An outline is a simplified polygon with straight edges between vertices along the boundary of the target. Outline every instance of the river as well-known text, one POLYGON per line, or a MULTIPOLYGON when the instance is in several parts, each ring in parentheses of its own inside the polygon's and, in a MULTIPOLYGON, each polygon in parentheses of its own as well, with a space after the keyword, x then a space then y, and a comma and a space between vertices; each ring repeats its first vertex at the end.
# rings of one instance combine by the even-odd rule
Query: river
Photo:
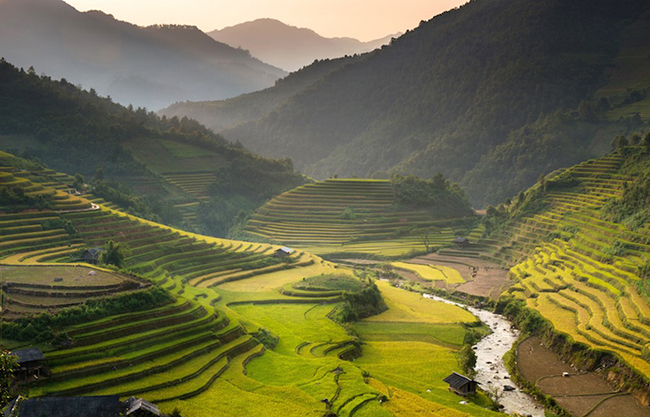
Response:
POLYGON ((511 322, 503 316, 486 310, 470 307, 429 294, 424 294, 424 297, 450 304, 456 305, 467 309, 489 327, 493 332, 476 344, 475 349, 477 358, 476 369, 477 373, 475 379, 481 386, 484 391, 489 392, 497 390, 500 396, 499 403, 504 407, 502 411, 509 414, 514 413, 536 417, 544 417, 543 407, 534 401, 532 397, 521 391, 517 385, 509 379, 509 374, 506 369, 502 358, 512 347, 519 335, 518 330, 514 329, 511 322), (513 387, 514 391, 504 391, 506 385, 513 387))

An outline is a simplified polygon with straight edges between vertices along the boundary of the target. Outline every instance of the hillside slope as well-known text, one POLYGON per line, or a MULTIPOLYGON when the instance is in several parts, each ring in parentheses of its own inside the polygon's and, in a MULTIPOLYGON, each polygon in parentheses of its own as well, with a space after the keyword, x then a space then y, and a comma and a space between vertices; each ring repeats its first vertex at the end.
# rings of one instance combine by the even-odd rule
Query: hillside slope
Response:
POLYGON ((398 34, 367 42, 363 42, 352 38, 326 38, 307 28, 299 28, 285 24, 277 20, 266 18, 243 23, 206 33, 212 38, 223 43, 248 50, 254 56, 272 65, 292 72, 310 64, 315 60, 335 58, 368 52, 380 47, 390 41, 391 37, 399 36, 398 34))
POLYGON ((263 239, 305 249, 317 254, 336 253, 362 253, 397 256, 417 251, 424 252, 432 248, 451 243, 458 233, 467 233, 474 225, 474 213, 465 194, 447 183, 442 187, 430 192, 432 201, 419 205, 408 204, 399 192, 410 186, 418 190, 411 192, 421 198, 428 192, 423 181, 411 178, 406 187, 400 187, 400 181, 376 180, 332 179, 302 186, 281 194, 260 207, 245 224, 242 230, 253 239, 263 239))
POLYGON ((116 20, 112 16, 96 11, 81 13, 60 0, 7 0, 0 3, 0 54, 7 60, 25 68, 34 67, 39 73, 44 72, 56 78, 64 77, 74 84, 81 84, 85 89, 93 88, 103 95, 109 95, 117 102, 156 109, 166 106, 176 101, 226 98, 267 87, 287 73, 253 58, 245 51, 217 42, 193 26, 156 26, 144 28, 116 20))
POLYGON ((526 301, 529 307, 537 310, 554 325, 557 330, 569 336, 575 341, 596 349, 609 352, 621 358, 646 379, 650 379, 650 320, 650 289, 647 284, 650 261, 650 217, 648 213, 648 177, 650 173, 650 134, 642 146, 621 146, 618 151, 596 160, 590 160, 548 176, 506 206, 488 210, 486 225, 490 235, 483 242, 489 249, 483 255, 511 267, 509 275, 516 282, 508 291, 509 295, 526 301))
POLYGON ((0 148, 30 158, 36 158, 57 171, 82 174, 90 185, 97 180, 107 182, 120 192, 105 192, 101 194, 108 199, 123 200, 122 209, 145 216, 145 212, 133 204, 132 191, 111 183, 117 181, 127 185, 146 200, 158 217, 153 219, 205 232, 214 235, 225 235, 239 210, 252 210, 269 198, 305 182, 302 176, 293 171, 290 161, 262 158, 226 141, 195 121, 185 118, 161 118, 142 109, 126 108, 98 95, 94 90, 88 91, 81 90, 64 80, 58 81, 30 72, 20 71, 5 61, 0 61, 0 74, 0 148), (176 181, 179 174, 185 181, 176 181))
MULTIPOLYGON (((372 415, 400 415, 406 410, 427 410, 428 414, 492 416, 499 415, 482 407, 488 400, 482 395, 463 405, 441 380, 458 366, 455 354, 461 347, 468 333, 476 331, 476 317, 458 307, 437 302, 374 281, 369 274, 352 275, 352 271, 298 250, 286 259, 273 256, 276 246, 211 238, 166 227, 115 210, 89 195, 98 205, 71 212, 56 207, 42 210, 14 206, 15 214, 0 209, 0 266, 4 275, 3 296, 3 347, 41 346, 51 375, 31 378, 20 388, 27 397, 94 395, 138 396, 153 402, 166 414, 177 408, 185 415, 200 417, 223 415, 321 416, 329 411, 343 417, 364 413, 372 415), (102 246, 108 239, 129 247, 119 275, 103 267, 81 264, 75 259, 82 248, 102 246), (338 316, 353 304, 383 312, 360 326, 358 337, 351 323, 341 326, 338 316), (120 288, 120 282, 139 282, 136 288, 120 288), (382 406, 385 396, 391 395, 389 411, 382 406), (44 227, 57 223, 70 225, 64 229, 44 227), (409 377, 424 368, 428 371, 416 379, 409 377), (358 359, 363 340, 363 359, 358 359)), ((1 153, 0 171, 28 179, 33 184, 66 188, 71 178, 1 153)), ((362 309, 350 313, 363 319, 362 309)))
MULTIPOLYGON (((625 25, 648 18, 648 2, 632 0, 621 3, 607 0, 559 2, 552 0, 537 1, 479 0, 433 18, 379 50, 362 56, 350 65, 328 74, 263 117, 221 132, 230 140, 238 140, 255 151, 267 155, 291 157, 299 169, 315 178, 385 175, 385 170, 427 177, 438 171, 467 187, 476 206, 500 201, 533 183, 541 173, 576 162, 607 149, 603 140, 618 132, 635 130, 642 121, 635 117, 612 121, 605 113, 623 102, 613 99, 599 102, 594 95, 605 83, 624 42, 647 42, 643 37, 626 38, 625 25)), ((196 117, 208 125, 212 125, 208 111, 196 117)))

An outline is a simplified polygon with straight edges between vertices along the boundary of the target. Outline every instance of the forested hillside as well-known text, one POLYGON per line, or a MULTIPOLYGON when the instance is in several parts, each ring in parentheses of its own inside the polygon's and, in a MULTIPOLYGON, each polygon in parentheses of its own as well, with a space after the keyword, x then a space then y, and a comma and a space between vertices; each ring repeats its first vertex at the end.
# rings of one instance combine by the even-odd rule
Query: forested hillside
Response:
POLYGON ((94 88, 102 95, 110 95, 116 102, 157 109, 181 100, 223 99, 270 86, 287 72, 252 58, 248 52, 216 41, 193 26, 163 25, 140 27, 117 19, 100 11, 79 12, 61 0, 5 0, 0 3, 0 55, 17 66, 36 68, 39 74, 43 72, 55 78, 65 77, 75 85, 80 84, 85 88, 94 88))
POLYGON ((136 110, 113 103, 110 99, 99 97, 94 90, 83 91, 64 80, 55 81, 46 76, 38 76, 32 71, 23 72, 2 59, 0 63, 0 143, 0 149, 31 159, 36 159, 61 172, 81 174, 78 186, 83 187, 85 182, 97 188, 99 196, 119 204, 124 209, 146 217, 149 211, 161 217, 155 219, 179 225, 187 219, 187 228, 224 236, 238 211, 255 209, 267 199, 303 183, 305 178, 293 171, 291 161, 261 158, 213 133, 194 120, 160 117, 141 108, 136 110), (175 180, 180 175, 192 181, 200 174, 205 178, 199 190, 180 186, 175 180), (144 202, 137 194, 147 196, 144 202))
MULTIPOLYGON (((334 175, 387 177, 386 172, 410 173, 429 178, 436 170, 465 186, 477 206, 500 201, 533 183, 540 174, 609 150, 607 137, 640 129, 648 115, 641 107, 648 92, 647 73, 624 68, 630 62, 640 69, 643 62, 627 60, 625 56, 648 56, 650 40, 643 29, 648 18, 649 3, 640 0, 558 1, 477 0, 431 19, 380 50, 356 59, 354 63, 329 73, 261 118, 221 131, 228 140, 238 140, 255 151, 272 156, 290 156, 302 171, 319 179, 334 175), (607 83, 616 78, 620 81, 614 89, 607 83), (629 77, 616 77, 624 70, 629 77)), ((208 125, 220 127, 224 124, 193 108, 192 114, 208 125)))
POLYGON ((183 115, 198 120, 216 132, 232 128, 240 124, 261 118, 277 109, 289 99, 310 86, 326 75, 358 60, 358 56, 329 59, 318 61, 300 71, 291 74, 284 78, 277 81, 273 87, 221 101, 183 102, 179 102, 157 112, 170 118, 176 115, 183 115))

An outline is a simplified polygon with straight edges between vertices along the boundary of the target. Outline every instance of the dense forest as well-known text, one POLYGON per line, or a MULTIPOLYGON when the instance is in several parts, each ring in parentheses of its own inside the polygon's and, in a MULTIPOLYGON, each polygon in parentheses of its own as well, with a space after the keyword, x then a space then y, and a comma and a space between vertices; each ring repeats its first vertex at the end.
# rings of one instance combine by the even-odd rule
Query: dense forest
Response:
MULTIPOLYGON (((648 19, 648 3, 640 0, 611 1, 503 0, 477 0, 422 23, 381 50, 354 58, 348 65, 335 69, 287 100, 278 95, 277 106, 263 117, 220 131, 228 140, 238 140, 254 151, 271 156, 289 156, 304 173, 322 179, 333 175, 386 177, 394 172, 430 177, 437 171, 466 187, 476 206, 499 202, 533 183, 541 173, 608 151, 604 138, 643 129, 643 118, 634 115, 612 117, 614 107, 645 99, 648 90, 640 80, 629 78, 630 92, 623 87, 609 95, 595 93, 608 82, 608 76, 618 71, 615 61, 628 39, 645 48, 648 35, 632 34, 625 28, 636 22, 648 19)), ((212 122, 207 105, 201 110, 191 106, 186 113, 177 108, 177 114, 192 114, 211 127, 219 125, 224 109, 214 112, 212 122)), ((234 103, 222 105, 234 110, 234 103)))
POLYGON ((156 138, 192 146, 200 151, 218 155, 229 163, 214 168, 219 181, 214 184, 213 200, 204 203, 203 213, 219 211, 221 221, 214 225, 214 217, 199 218, 199 231, 225 234, 238 211, 254 209, 276 194, 305 182, 304 177, 294 171, 291 161, 287 159, 276 160, 258 157, 237 144, 231 144, 193 119, 159 116, 142 108, 124 107, 98 95, 92 88, 86 92, 63 79, 56 81, 47 76, 40 76, 31 68, 27 70, 19 69, 2 59, 0 65, 0 145, 2 149, 24 158, 43 162, 55 170, 71 174, 80 173, 83 182, 92 183, 97 195, 115 203, 134 214, 178 225, 180 215, 161 199, 166 195, 136 196, 128 187, 111 180, 143 177, 162 182, 147 165, 136 159, 126 147, 130 141, 142 137, 156 138))

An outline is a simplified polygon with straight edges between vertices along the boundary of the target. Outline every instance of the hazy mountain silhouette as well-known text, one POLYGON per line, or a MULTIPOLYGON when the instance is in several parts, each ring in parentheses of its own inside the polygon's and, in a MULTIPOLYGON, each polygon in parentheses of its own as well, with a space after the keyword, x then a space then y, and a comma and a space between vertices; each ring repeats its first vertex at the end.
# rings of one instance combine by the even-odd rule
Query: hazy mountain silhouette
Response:
POLYGON ((207 33, 215 40, 250 51, 252 55, 268 63, 289 71, 294 71, 312 63, 316 59, 336 58, 370 51, 390 42, 391 38, 402 34, 389 35, 383 38, 367 42, 363 42, 352 38, 327 38, 320 35, 310 29, 291 26, 277 20, 265 18, 247 22, 207 33))
POLYGON ((217 42, 193 26, 154 26, 145 28, 116 20, 111 16, 95 10, 82 13, 60 0, 2 0, 0 4, 0 55, 17 66, 34 67, 38 73, 44 72, 55 78, 64 78, 85 88, 94 87, 101 95, 109 95, 117 102, 156 109, 176 101, 192 100, 221 99, 268 87, 286 72, 251 57, 248 52, 217 42))

